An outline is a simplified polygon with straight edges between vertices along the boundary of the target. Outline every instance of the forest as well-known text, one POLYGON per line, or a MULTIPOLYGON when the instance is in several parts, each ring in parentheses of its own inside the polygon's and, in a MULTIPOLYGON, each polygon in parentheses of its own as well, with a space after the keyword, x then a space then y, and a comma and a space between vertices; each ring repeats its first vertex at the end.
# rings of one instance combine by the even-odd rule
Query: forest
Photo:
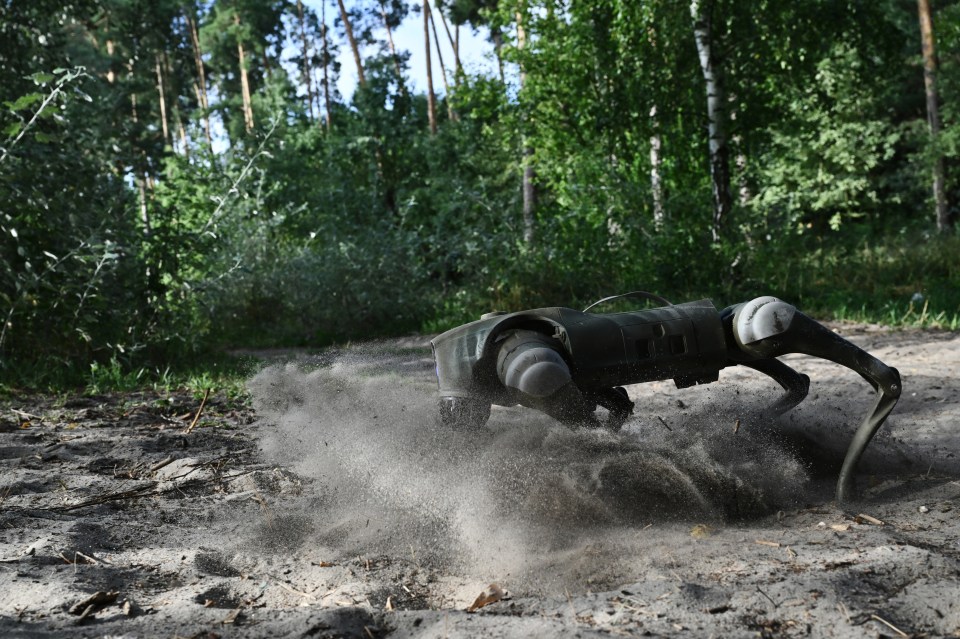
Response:
POLYGON ((0 387, 41 389, 83 382, 94 374, 152 380, 238 347, 319 347, 353 340, 442 330, 489 312, 551 305, 580 306, 607 295, 641 288, 678 301, 710 296, 719 306, 770 293, 820 318, 958 329, 960 316, 960 1, 956 0, 575 0, 0 0, 0 387), (428 80, 411 82, 411 51, 395 46, 394 32, 410 20, 420 26, 428 80), (481 35, 494 71, 478 72, 461 62, 459 41, 466 32, 481 35), (357 88, 348 96, 337 90, 341 74, 351 74, 357 88))

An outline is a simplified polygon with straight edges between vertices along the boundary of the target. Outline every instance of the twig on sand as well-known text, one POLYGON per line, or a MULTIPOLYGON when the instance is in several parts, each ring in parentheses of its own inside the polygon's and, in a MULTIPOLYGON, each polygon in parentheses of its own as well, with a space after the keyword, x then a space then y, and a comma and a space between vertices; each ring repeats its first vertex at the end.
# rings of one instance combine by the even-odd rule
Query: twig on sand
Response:
POLYGON ((660 416, 658 414, 657 418, 667 429, 667 430, 672 432, 672 428, 670 428, 666 421, 660 416))
POLYGON ((909 635, 888 621, 875 614, 871 614, 870 618, 885 625, 902 637, 908 637, 909 635))
POLYGON ((98 591, 85 600, 75 604, 69 609, 69 613, 75 615, 80 615, 76 622, 78 624, 82 623, 89 617, 102 608, 115 602, 119 595, 118 591, 105 592, 103 591, 98 591))
POLYGON ((201 416, 206 402, 212 389, 208 388, 204 391, 204 395, 199 408, 192 422, 184 432, 185 434, 189 434, 194 428, 198 422, 201 416))
POLYGON ((865 522, 873 525, 880 526, 884 525, 883 521, 866 514, 861 513, 861 514, 856 515, 855 519, 857 523, 861 523, 865 522))
POLYGON ((775 608, 779 608, 779 604, 766 593, 757 585, 756 591, 768 600, 773 604, 775 608))
POLYGON ((169 456, 162 461, 155 464, 150 468, 150 472, 155 472, 168 465, 174 461, 174 456, 169 456))
MULTIPOLYGON (((79 563, 78 558, 83 558, 87 563, 94 564, 98 564, 102 562, 94 558, 79 551, 74 551, 74 558, 72 561, 61 552, 60 551, 59 555, 66 563, 70 564, 75 565, 79 563)), ((111 563, 104 560, 103 560, 103 563, 111 563)))
POLYGON ((54 510, 69 511, 93 505, 97 505, 114 501, 148 496, 153 494, 158 485, 158 482, 153 481, 139 487, 125 491, 104 494, 72 505, 57 508, 54 510))
POLYGON ((230 612, 220 623, 224 625, 234 624, 240 616, 242 612, 242 607, 238 607, 230 612))
POLYGON ((282 588, 294 594, 304 597, 316 600, 318 598, 314 595, 303 591, 298 590, 274 577, 273 581, 282 588))

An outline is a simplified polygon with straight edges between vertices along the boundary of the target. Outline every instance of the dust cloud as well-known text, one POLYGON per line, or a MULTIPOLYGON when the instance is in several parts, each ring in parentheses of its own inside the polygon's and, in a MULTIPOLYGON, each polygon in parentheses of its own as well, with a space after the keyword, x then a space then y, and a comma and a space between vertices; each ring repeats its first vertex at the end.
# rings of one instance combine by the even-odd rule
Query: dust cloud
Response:
POLYGON ((423 361, 420 371, 399 371, 382 352, 332 354, 321 366, 277 365, 262 370, 248 384, 257 411, 269 426, 262 443, 266 459, 292 469, 309 483, 296 520, 310 519, 310 534, 297 537, 299 543, 312 543, 346 555, 379 554, 402 557, 478 577, 508 574, 546 589, 567 587, 571 556, 590 548, 592 570, 614 579, 625 556, 646 550, 630 540, 648 524, 676 524, 685 536, 695 522, 717 523, 763 515, 796 504, 808 481, 807 469, 784 446, 771 439, 731 436, 732 419, 716 406, 685 418, 681 428, 632 420, 619 433, 589 429, 569 429, 530 409, 495 407, 488 426, 477 433, 455 431, 436 425, 432 364, 423 361))

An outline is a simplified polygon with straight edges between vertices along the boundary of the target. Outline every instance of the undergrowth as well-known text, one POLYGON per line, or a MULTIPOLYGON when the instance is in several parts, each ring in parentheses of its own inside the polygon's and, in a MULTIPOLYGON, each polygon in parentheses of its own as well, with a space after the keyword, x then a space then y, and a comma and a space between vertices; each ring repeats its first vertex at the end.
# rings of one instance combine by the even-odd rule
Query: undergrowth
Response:
POLYGON ((28 393, 95 395, 149 391, 160 392, 188 391, 197 399, 202 398, 206 391, 221 392, 229 399, 241 401, 246 398, 245 382, 261 364, 256 358, 219 355, 196 360, 189 365, 178 368, 168 366, 163 368, 146 366, 132 367, 113 358, 107 363, 92 362, 88 371, 79 371, 64 367, 53 369, 27 369, 14 376, 10 374, 0 385, 0 399, 10 399, 28 393))
MULTIPOLYGON (((582 308, 600 297, 638 289, 649 290, 677 303, 709 296, 719 308, 765 294, 781 297, 815 319, 875 324, 902 329, 960 330, 960 237, 930 237, 920 232, 902 232, 873 239, 867 234, 854 241, 841 241, 835 236, 806 237, 780 245, 772 244, 756 249, 739 267, 722 267, 726 255, 711 256, 719 266, 712 272, 701 265, 687 271, 688 279, 645 266, 599 268, 577 271, 553 264, 528 261, 495 284, 473 281, 437 290, 421 299, 420 333, 433 334, 474 319, 491 310, 513 311, 541 306, 559 305, 582 308)), ((206 389, 218 389, 238 397, 243 395, 243 383, 258 367, 257 358, 242 359, 220 354, 229 347, 263 346, 264 334, 277 338, 278 332, 250 330, 231 333, 232 343, 206 349, 207 355, 184 357, 167 364, 143 364, 132 358, 95 361, 82 371, 65 363, 61 366, 39 365, 4 369, 0 384, 0 397, 33 391, 95 394, 144 390, 189 390, 200 398, 206 389)), ((356 332, 356 325, 344 342, 409 334, 409 317, 400 322, 378 324, 374 332, 356 332)), ((299 345, 321 349, 341 341, 330 339, 299 345)), ((628 303, 603 310, 628 310, 628 303)))

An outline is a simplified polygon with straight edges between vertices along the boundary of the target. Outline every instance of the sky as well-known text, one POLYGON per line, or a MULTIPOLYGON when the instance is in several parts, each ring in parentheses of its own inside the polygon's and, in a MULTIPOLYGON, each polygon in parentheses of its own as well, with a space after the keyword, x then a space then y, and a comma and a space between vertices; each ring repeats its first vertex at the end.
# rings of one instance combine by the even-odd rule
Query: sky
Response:
MULTIPOLYGON (((408 74, 413 92, 426 91, 426 57, 424 49, 423 24, 422 14, 410 12, 402 24, 393 34, 395 45, 398 51, 406 51, 410 53, 408 74)), ((466 73, 492 75, 496 74, 496 60, 486 30, 474 33, 468 25, 460 29, 460 57, 466 73)), ((348 43, 344 40, 340 45, 341 75, 337 86, 341 94, 347 101, 353 93, 357 83, 356 66, 348 43)), ((440 20, 436 22, 443 56, 448 72, 452 71, 454 56, 440 20)), ((439 96, 444 93, 435 43, 431 36, 432 65, 435 91, 439 96)), ((326 17, 332 33, 337 38, 337 30, 332 28, 334 18, 339 16, 336 0, 327 0, 326 17)), ((320 15, 322 0, 304 0, 304 4, 320 15)), ((382 29, 375 36, 386 42, 386 31, 382 29)), ((344 0, 348 10, 355 4, 355 0, 344 0)), ((361 55, 368 55, 374 52, 370 50, 361 55)), ((450 24, 451 34, 454 27, 450 24)))

